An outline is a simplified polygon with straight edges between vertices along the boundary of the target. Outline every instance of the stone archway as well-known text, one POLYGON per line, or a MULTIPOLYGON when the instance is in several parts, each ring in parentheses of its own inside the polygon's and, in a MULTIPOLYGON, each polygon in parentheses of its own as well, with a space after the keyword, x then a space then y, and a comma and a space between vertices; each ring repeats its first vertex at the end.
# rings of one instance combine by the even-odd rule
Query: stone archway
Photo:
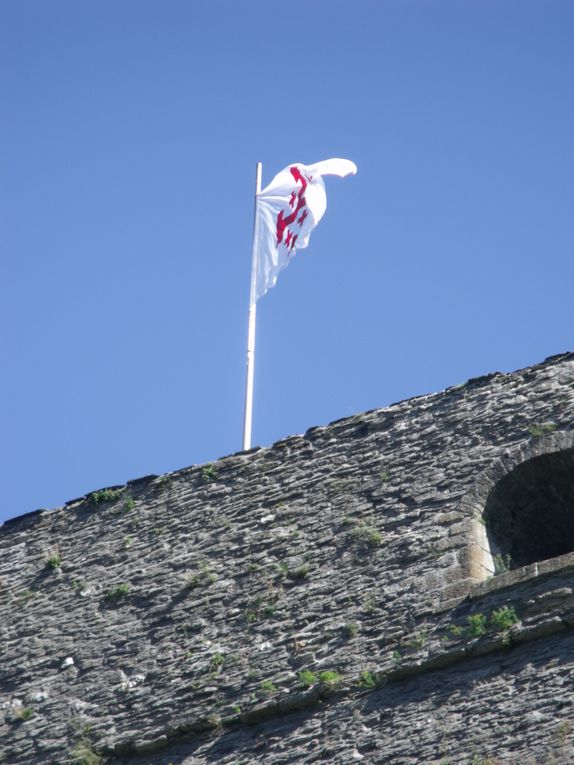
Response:
POLYGON ((473 488, 461 501, 459 508, 469 519, 468 543, 460 557, 462 578, 470 585, 510 570, 560 556, 574 550, 574 431, 554 433, 537 438, 533 437, 527 444, 506 452, 478 477, 473 488))
POLYGON ((574 551, 574 448, 534 457, 518 465, 495 485, 490 493, 482 516, 496 574, 555 557, 574 551))

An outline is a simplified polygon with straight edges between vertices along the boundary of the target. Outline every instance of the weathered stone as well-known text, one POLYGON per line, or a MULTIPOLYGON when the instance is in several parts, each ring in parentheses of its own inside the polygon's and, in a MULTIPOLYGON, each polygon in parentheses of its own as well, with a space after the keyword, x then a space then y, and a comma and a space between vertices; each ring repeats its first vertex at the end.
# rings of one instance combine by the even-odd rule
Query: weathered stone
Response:
POLYGON ((5 765, 36 765, 84 761, 132 765, 349 762, 414 764, 433 763, 572 763, 572 673, 574 669, 573 538, 569 541, 567 505, 574 494, 564 472, 557 487, 566 553, 546 561, 535 561, 485 580, 497 555, 512 568, 496 548, 484 513, 490 499, 509 475, 505 497, 548 498, 546 507, 528 509, 533 523, 539 512, 553 527, 551 486, 542 494, 523 477, 541 474, 540 466, 567 465, 573 448, 574 356, 568 353, 526 370, 482 378, 448 390, 335 422, 273 445, 162 476, 150 476, 91 494, 52 512, 39 511, 8 522, 0 530, 0 734, 5 765), (57 552, 59 564, 47 563, 57 552))

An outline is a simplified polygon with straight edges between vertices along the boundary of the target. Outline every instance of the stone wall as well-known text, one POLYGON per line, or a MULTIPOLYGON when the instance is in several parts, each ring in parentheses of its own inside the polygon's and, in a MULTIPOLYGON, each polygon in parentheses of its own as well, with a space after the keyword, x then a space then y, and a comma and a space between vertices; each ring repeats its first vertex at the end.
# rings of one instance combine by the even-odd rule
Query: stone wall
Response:
MULTIPOLYGON (((6 765, 42 763, 191 765, 209 763, 393 763, 544 764, 573 762, 574 555, 569 553, 515 568, 491 533, 494 520, 484 511, 502 482, 540 457, 569 456, 573 448, 574 354, 566 354, 512 374, 497 374, 308 431, 267 448, 234 455, 212 463, 95 492, 54 511, 42 511, 10 521, 0 528, 0 762, 6 765)), ((561 518, 567 518, 565 490, 561 485, 561 518)))

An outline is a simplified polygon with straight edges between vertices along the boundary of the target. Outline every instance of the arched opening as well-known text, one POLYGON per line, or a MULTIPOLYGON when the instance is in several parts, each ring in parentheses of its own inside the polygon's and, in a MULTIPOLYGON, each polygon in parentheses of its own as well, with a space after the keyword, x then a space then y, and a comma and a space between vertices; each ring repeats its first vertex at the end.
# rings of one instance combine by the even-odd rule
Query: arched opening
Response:
POLYGON ((496 574, 574 551, 574 448, 536 456, 517 465, 494 485, 488 496, 482 517, 496 574))

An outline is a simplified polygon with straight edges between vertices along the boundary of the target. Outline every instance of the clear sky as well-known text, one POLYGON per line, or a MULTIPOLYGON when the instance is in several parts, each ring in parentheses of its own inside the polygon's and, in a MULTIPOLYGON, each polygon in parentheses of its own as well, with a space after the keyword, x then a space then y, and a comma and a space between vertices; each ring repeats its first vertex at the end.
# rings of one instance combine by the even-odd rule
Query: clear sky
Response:
POLYGON ((285 165, 342 156, 359 165, 356 177, 327 178, 327 214, 273 289, 259 302, 253 442, 262 445, 348 415, 446 387, 495 370, 510 371, 574 347, 574 2, 567 0, 251 0, 0 0, 0 299, 1 341, 0 416, 0 520, 43 507, 55 507, 84 493, 141 476, 210 461, 240 449, 241 442, 255 162, 262 161, 264 186, 285 165))

